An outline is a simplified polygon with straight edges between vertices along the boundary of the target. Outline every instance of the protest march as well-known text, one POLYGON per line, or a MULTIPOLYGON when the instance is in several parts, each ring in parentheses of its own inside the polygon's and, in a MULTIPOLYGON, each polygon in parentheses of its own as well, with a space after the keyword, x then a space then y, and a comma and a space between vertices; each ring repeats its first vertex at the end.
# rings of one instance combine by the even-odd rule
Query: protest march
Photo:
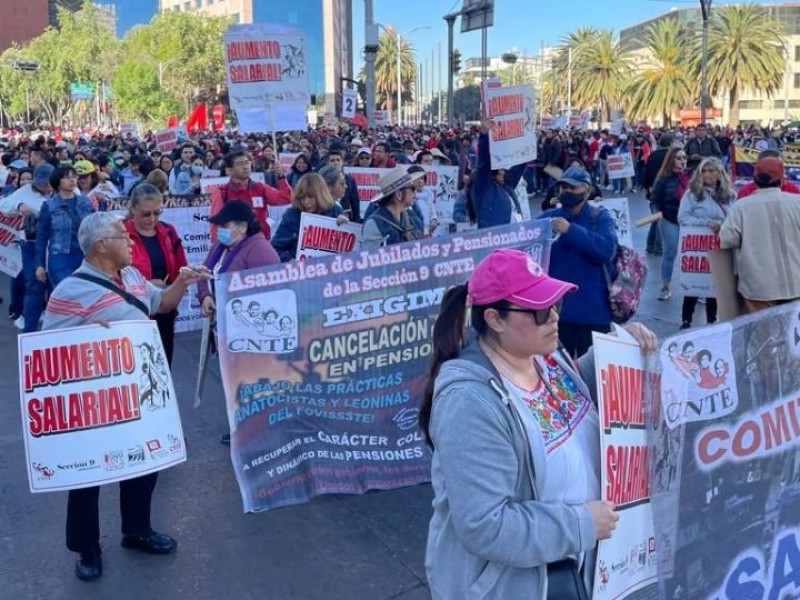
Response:
MULTIPOLYGON (((503 3, 463 0, 434 24, 425 10, 346 3, 244 3, 164 1, 120 40, 102 23, 130 15, 123 3, 56 2, 27 37, 0 41, 0 301, 9 314, 0 435, 0 537, 8 598, 83 598, 92 584, 100 597, 406 598, 528 600, 782 600, 800 595, 800 121, 791 121, 789 31, 789 6, 746 5, 685 7, 620 30, 579 27, 533 57, 503 3), (355 18, 364 27, 362 71, 352 55, 355 18), (516 46, 487 48, 487 34, 497 28, 516 46), (460 58, 471 43, 476 29, 484 34, 478 58, 460 58), (680 73, 668 95, 655 85, 667 73, 680 73), (729 73, 722 48, 736 56, 739 72, 729 73), (749 52, 742 30, 761 48, 763 61, 749 52), (781 120, 771 97, 786 88, 781 120), (697 41, 698 60, 682 57, 697 41)), ((587 18, 594 9, 575 2, 568 19, 587 18)))

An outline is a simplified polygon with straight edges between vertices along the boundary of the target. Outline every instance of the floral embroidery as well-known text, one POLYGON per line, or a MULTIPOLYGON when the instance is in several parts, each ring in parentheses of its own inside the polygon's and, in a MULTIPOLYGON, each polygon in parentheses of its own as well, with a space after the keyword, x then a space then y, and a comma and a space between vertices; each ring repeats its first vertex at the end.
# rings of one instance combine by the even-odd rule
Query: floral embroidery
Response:
POLYGON ((543 376, 547 378, 552 395, 543 381, 533 390, 527 390, 510 381, 521 393, 522 400, 528 407, 541 429, 546 452, 550 453, 568 440, 573 431, 590 409, 590 402, 586 399, 570 376, 565 372, 551 356, 545 355, 539 363, 543 376))

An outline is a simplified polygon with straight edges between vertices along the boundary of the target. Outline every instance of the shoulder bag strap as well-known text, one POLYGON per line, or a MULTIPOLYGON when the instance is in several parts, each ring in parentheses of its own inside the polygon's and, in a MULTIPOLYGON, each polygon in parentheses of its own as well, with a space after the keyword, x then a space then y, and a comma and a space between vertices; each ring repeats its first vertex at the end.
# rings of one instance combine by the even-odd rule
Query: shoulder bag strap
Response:
POLYGON ((122 297, 127 303, 137 308, 149 318, 150 312, 147 306, 139 299, 127 291, 108 281, 98 277, 84 273, 72 273, 72 277, 91 282, 116 293, 122 297))

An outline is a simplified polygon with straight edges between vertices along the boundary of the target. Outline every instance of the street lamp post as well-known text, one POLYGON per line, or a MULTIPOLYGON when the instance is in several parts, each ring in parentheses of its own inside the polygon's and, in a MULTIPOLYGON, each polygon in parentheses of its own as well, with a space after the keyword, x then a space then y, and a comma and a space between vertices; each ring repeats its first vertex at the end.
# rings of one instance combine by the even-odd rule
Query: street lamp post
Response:
POLYGON ((700 0, 702 17, 702 63, 701 86, 701 100, 700 105, 701 119, 701 123, 705 124, 708 104, 708 82, 707 78, 708 64, 708 35, 710 15, 712 0, 700 0))

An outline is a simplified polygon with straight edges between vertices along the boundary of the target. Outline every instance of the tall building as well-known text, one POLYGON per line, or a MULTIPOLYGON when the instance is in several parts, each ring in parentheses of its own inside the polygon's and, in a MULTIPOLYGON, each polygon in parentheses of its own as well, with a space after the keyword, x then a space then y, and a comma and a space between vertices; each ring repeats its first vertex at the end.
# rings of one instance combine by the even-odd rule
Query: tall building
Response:
MULTIPOLYGON (((792 2, 759 6, 766 15, 783 23, 786 30, 784 45, 787 51, 787 66, 782 87, 771 96, 749 90, 742 90, 739 101, 740 121, 742 125, 755 124, 766 125, 779 124, 784 120, 791 121, 800 120, 800 4, 792 2)), ((675 9, 652 19, 629 26, 620 30, 620 42, 623 47, 632 50, 637 68, 645 70, 650 53, 645 44, 646 33, 649 26, 668 20, 675 20, 690 31, 700 32, 702 21, 700 8, 675 9)), ((725 125, 729 119, 729 111, 727 94, 710 99, 714 107, 722 109, 722 115, 717 121, 725 125)), ((660 115, 652 115, 653 120, 658 122, 660 115)), ((719 9, 714 6, 711 13, 719 9)))
POLYGON ((353 78, 352 25, 352 0, 160 0, 160 11, 191 11, 196 10, 210 15, 229 16, 234 23, 278 23, 292 25, 305 35, 309 68, 310 92, 318 105, 324 105, 324 111, 338 113, 343 78, 353 78))
POLYGON ((39 35, 49 26, 57 26, 57 11, 60 6, 73 11, 80 10, 83 0, 3 0, 1 8, 3 26, 0 26, 0 54, 15 44, 24 44, 39 35))

